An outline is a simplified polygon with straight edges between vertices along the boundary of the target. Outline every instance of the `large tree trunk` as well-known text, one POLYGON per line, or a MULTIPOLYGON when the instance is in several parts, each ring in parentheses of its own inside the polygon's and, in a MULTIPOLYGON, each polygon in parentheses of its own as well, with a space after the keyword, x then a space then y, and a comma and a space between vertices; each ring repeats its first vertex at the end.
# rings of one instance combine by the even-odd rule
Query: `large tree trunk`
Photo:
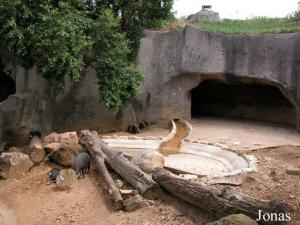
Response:
POLYGON ((85 146, 92 156, 97 166, 98 171, 100 174, 102 178, 108 187, 108 191, 113 201, 114 205, 114 207, 118 210, 122 209, 124 206, 123 198, 122 197, 119 189, 116 185, 109 172, 105 164, 105 156, 101 149, 101 144, 92 140, 93 134, 88 131, 91 135, 92 136, 86 135, 81 135, 81 137, 80 141, 83 146, 85 146))
MULTIPOLYGON (((220 217, 238 213, 242 213, 254 219, 257 219, 259 214, 259 210, 261 210, 262 214, 269 213, 285 213, 287 209, 285 205, 277 200, 265 201, 252 198, 242 193, 236 192, 229 188, 225 188, 221 191, 198 183, 183 179, 172 173, 164 169, 157 169, 152 176, 155 181, 165 190, 181 199, 190 203, 208 212, 220 217)), ((282 222, 266 222, 262 221, 261 224, 273 225, 276 224, 285 224, 282 222)))
POLYGON ((123 154, 112 149, 105 143, 100 139, 96 132, 92 132, 85 130, 80 132, 80 141, 88 148, 90 152, 96 153, 101 151, 105 156, 105 158, 108 164, 121 176, 130 184, 137 189, 140 194, 149 199, 155 199, 158 195, 159 185, 155 182, 152 179, 149 175, 145 173, 139 168, 122 155, 123 154))
POLYGON ((33 163, 37 164, 44 160, 45 155, 44 146, 43 148, 42 139, 40 137, 36 136, 34 136, 31 140, 29 144, 28 154, 32 162, 35 162, 33 163))

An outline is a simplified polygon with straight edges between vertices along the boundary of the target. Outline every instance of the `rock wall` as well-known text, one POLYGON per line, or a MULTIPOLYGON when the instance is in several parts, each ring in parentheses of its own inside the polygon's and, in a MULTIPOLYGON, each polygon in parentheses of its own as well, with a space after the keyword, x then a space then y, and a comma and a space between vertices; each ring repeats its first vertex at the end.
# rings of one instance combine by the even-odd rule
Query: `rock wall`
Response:
POLYGON ((28 144, 28 135, 31 130, 40 130, 44 135, 48 134, 52 131, 60 132, 74 130, 79 131, 86 128, 99 131, 103 131, 125 129, 127 125, 136 123, 136 119, 134 110, 131 104, 126 109, 123 114, 118 115, 106 109, 99 100, 99 87, 95 69, 89 67, 83 72, 81 81, 77 83, 71 83, 67 77, 64 89, 60 89, 55 85, 40 77, 36 72, 36 68, 29 70, 19 67, 13 77, 16 82, 16 93, 10 96, 0 104, 0 143, 5 141, 8 146, 15 146, 28 144))
POLYGON ((168 31, 145 31, 145 36, 141 41, 137 62, 145 77, 138 100, 142 109, 139 116, 149 121, 153 121, 163 119, 178 118, 191 119, 191 97, 190 92, 194 88, 202 81, 209 79, 221 80, 230 84, 246 84, 253 83, 276 86, 291 103, 294 106, 297 113, 297 125, 299 128, 300 78, 299 74, 300 64, 298 60, 300 56, 300 33, 284 34, 227 36, 206 32, 191 26, 187 26, 184 30, 168 31))
POLYGON ((97 80, 95 69, 91 66, 84 71, 80 82, 72 83, 66 78, 65 90, 59 90, 52 84, 37 75, 34 68, 28 71, 21 68, 17 69, 13 77, 16 82, 16 94, 12 95, 6 100, 0 103, 0 139, 4 140, 9 138, 8 142, 25 142, 28 132, 33 129, 41 130, 45 134, 51 131, 78 130, 87 128, 99 131, 124 129, 127 125, 142 121, 154 122, 162 120, 167 120, 176 118, 191 119, 191 90, 198 86, 202 81, 210 79, 218 80, 230 84, 263 84, 277 87, 295 108, 296 114, 295 122, 299 129, 300 79, 299 73, 300 69, 300 33, 286 34, 256 35, 225 36, 202 31, 192 26, 188 26, 183 30, 145 30, 145 36, 141 40, 138 55, 136 62, 139 68, 144 74, 144 80, 140 88, 139 94, 122 114, 116 115, 106 109, 99 101, 99 96, 97 80))

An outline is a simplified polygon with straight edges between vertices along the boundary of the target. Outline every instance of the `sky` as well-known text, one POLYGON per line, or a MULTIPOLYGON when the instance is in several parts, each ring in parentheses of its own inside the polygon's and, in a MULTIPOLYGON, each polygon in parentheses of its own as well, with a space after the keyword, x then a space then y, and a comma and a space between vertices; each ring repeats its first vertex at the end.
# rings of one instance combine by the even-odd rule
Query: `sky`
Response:
POLYGON ((300 0, 174 0, 174 9, 177 13, 177 17, 186 16, 195 13, 200 10, 202 5, 212 5, 212 10, 219 12, 221 18, 225 18, 240 19, 250 18, 254 16, 282 17, 286 16, 290 13, 296 10, 298 6, 297 4, 300 0))

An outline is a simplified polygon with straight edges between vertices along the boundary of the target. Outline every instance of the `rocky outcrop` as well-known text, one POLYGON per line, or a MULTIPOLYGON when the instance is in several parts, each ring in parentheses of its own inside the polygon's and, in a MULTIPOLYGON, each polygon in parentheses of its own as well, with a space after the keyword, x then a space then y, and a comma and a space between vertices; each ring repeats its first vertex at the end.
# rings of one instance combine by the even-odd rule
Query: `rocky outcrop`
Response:
POLYGON ((14 146, 21 146, 25 145, 29 143, 29 135, 30 131, 35 130, 39 130, 43 132, 49 132, 52 128, 52 103, 46 98, 37 95, 31 92, 21 93, 12 95, 8 97, 8 99, 0 103, 0 115, 2 115, 2 137, 7 143, 9 147, 14 146))
POLYGON ((70 132, 59 134, 58 134, 54 132, 44 138, 44 148, 49 158, 60 165, 69 167, 72 166, 75 159, 81 147, 78 143, 78 138, 76 132, 70 132))
POLYGON ((247 216, 243 214, 235 214, 224 217, 217 221, 210 223, 206 224, 209 225, 257 225, 257 222, 254 220, 253 220, 247 216))
POLYGON ((300 56, 299 46, 300 40, 300 33, 282 34, 254 35, 243 35, 229 36, 206 32, 192 26, 186 26, 184 30, 171 30, 169 31, 145 30, 145 36, 141 41, 137 62, 140 69, 144 74, 144 81, 140 89, 140 93, 137 98, 140 105, 139 117, 147 121, 155 121, 172 118, 181 118, 189 120, 191 117, 191 90, 198 86, 202 81, 209 80, 219 80, 229 84, 235 84, 239 85, 250 84, 256 84, 269 85, 278 88, 293 106, 297 113, 296 120, 299 125, 300 81, 298 74, 300 71, 300 65, 297 60, 300 56))
POLYGON ((219 13, 213 11, 207 10, 202 10, 194 14, 192 14, 187 18, 189 22, 194 22, 209 21, 211 22, 216 21, 220 21, 219 13))
POLYGON ((20 177, 23 173, 27 172, 33 165, 33 163, 30 159, 29 156, 23 153, 19 152, 13 152, 11 153, 2 153, 0 156, 0 176, 4 179, 12 179, 20 177))
MULTIPOLYGON (((300 65, 298 61, 300 57, 300 33, 257 35, 243 35, 227 36, 206 32, 189 25, 183 30, 145 30, 144 36, 141 40, 136 63, 145 76, 138 95, 123 113, 117 115, 106 109, 99 101, 99 87, 95 69, 92 65, 84 71, 80 82, 72 83, 66 78, 65 86, 63 90, 37 76, 35 68, 31 70, 18 69, 14 78, 16 82, 16 94, 12 95, 6 100, 0 103, 0 139, 5 140, 9 147, 28 141, 27 136, 31 130, 39 130, 46 134, 51 130, 59 131, 88 129, 97 130, 125 129, 129 124, 134 124, 138 121, 154 122, 176 118, 191 119, 192 100, 191 96, 192 90, 202 82, 209 80, 217 80, 229 85, 263 85, 275 87, 288 101, 292 110, 282 107, 269 107, 265 107, 261 110, 251 109, 246 105, 238 105, 236 112, 257 118, 262 119, 281 114, 294 118, 287 122, 295 124, 299 129, 300 113, 299 109, 300 101, 300 65)), ((226 112, 230 105, 222 109, 226 112)), ((209 110, 219 107, 212 106, 209 110)), ((231 117, 236 115, 232 112, 231 117)), ((232 97, 239 96, 239 93, 232 97)), ((283 122, 287 118, 282 118, 283 122)))
POLYGON ((69 190, 73 188, 77 185, 77 176, 74 170, 72 169, 67 169, 65 170, 61 170, 56 178, 56 187, 61 190, 69 190))
POLYGON ((140 169, 147 173, 151 173, 157 168, 163 168, 165 160, 163 155, 155 151, 144 151, 146 152, 141 152, 136 154, 133 158, 132 160, 134 164, 140 167, 140 169))

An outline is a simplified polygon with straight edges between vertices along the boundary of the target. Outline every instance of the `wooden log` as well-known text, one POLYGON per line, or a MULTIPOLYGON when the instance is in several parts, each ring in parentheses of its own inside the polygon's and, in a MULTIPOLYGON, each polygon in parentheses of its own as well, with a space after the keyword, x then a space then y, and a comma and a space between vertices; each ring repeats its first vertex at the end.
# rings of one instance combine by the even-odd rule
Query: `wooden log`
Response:
POLYGON ((118 210, 122 209, 124 206, 124 202, 121 194, 119 189, 116 185, 109 172, 105 164, 104 158, 98 155, 99 156, 94 156, 94 159, 96 163, 98 170, 100 174, 104 180, 108 187, 108 191, 114 203, 114 207, 118 210))
POLYGON ((113 200, 114 206, 118 211, 124 207, 124 202, 119 189, 114 181, 111 176, 105 164, 105 156, 101 149, 101 145, 97 142, 92 142, 92 141, 89 136, 82 136, 82 139, 80 139, 80 143, 84 146, 86 147, 86 148, 90 153, 97 166, 98 171, 108 188, 108 191, 112 200, 113 200))
POLYGON ((130 184, 137 189, 139 193, 148 199, 154 199, 158 197, 159 185, 155 182, 153 180, 149 175, 145 173, 138 167, 131 162, 121 153, 116 151, 111 148, 104 142, 100 139, 96 132, 91 133, 88 129, 80 132, 80 139, 81 143, 85 143, 85 146, 92 152, 97 152, 105 155, 105 159, 110 166, 122 177, 130 184))
MULTIPOLYGON (((218 217, 226 216, 232 214, 241 213, 258 220, 259 210, 261 210, 262 214, 267 213, 277 213, 278 217, 282 213, 287 213, 287 206, 276 199, 269 201, 261 200, 253 198, 242 193, 233 191, 233 189, 226 187, 222 190, 213 189, 213 188, 199 184, 199 183, 183 179, 176 175, 164 169, 156 169, 152 176, 155 181, 164 189, 168 192, 187 202, 204 210, 218 217)), ((261 224, 271 225, 280 224, 284 224, 284 222, 265 221, 261 221, 261 224)))
POLYGON ((28 154, 32 162, 35 162, 33 163, 37 164, 44 160, 45 154, 45 152, 43 146, 42 140, 39 136, 35 136, 30 140, 28 154))

